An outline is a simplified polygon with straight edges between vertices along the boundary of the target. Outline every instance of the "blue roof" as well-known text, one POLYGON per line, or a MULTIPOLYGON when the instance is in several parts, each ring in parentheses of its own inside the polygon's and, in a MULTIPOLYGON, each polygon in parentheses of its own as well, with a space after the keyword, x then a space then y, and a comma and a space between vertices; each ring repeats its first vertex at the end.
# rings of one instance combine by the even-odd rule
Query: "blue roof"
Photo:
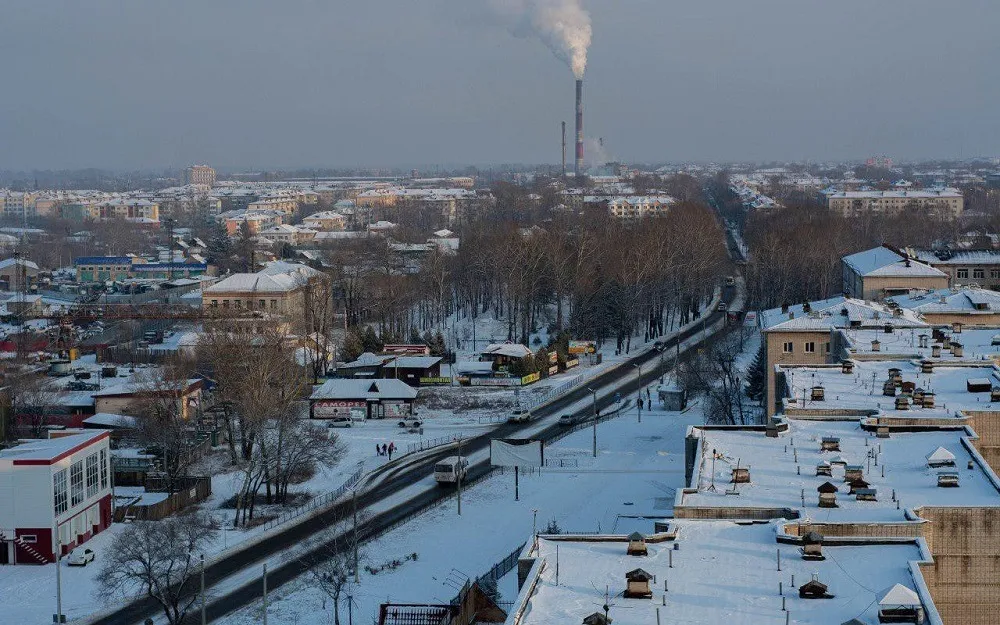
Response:
POLYGON ((191 263, 175 262, 169 263, 164 262, 160 263, 151 263, 137 264, 132 266, 132 271, 152 271, 174 269, 181 270, 185 269, 190 270, 207 270, 207 264, 203 263, 191 263))
POLYGON ((131 264, 131 257, 125 256, 87 256, 74 259, 74 265, 88 265, 111 264, 131 264))

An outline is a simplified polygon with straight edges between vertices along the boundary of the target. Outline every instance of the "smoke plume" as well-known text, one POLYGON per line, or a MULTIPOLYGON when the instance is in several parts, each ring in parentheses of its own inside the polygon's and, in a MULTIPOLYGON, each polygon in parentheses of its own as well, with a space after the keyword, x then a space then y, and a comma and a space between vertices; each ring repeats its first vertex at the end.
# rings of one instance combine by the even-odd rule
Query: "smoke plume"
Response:
POLYGON ((587 53, 592 37, 590 14, 581 6, 580 0, 491 0, 497 11, 513 20, 511 31, 517 36, 537 38, 570 67, 577 79, 581 79, 584 75, 587 63, 587 53))

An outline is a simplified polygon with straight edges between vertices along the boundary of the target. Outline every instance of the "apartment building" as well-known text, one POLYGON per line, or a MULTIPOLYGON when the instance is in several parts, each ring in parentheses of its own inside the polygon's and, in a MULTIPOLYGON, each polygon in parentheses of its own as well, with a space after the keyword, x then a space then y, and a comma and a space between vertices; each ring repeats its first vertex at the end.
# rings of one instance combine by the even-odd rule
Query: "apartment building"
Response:
POLYGON ((247 205, 247 210, 252 211, 271 211, 283 213, 289 215, 295 213, 299 205, 299 200, 291 197, 271 197, 264 198, 251 202, 247 205))
POLYGON ((885 332, 887 326, 894 331, 901 329, 928 330, 928 325, 915 312, 874 302, 844 297, 834 298, 764 311, 758 319, 763 334, 767 372, 766 407, 768 416, 773 415, 780 400, 776 385, 775 370, 776 365, 817 365, 839 363, 848 342, 847 336, 837 330, 869 330, 885 332))
MULTIPOLYGON (((612 216, 619 219, 632 220, 664 215, 676 201, 672 196, 661 195, 663 196, 630 196, 612 197, 607 199, 607 208, 612 216)), ((588 204, 588 198, 583 201, 588 204)))
POLYGON ((951 286, 977 286, 1000 291, 1000 251, 992 250, 912 250, 908 249, 904 251, 914 258, 947 274, 951 286))
POLYGON ((333 211, 323 211, 312 214, 303 219, 302 225, 308 228, 316 231, 329 232, 340 231, 344 230, 346 221, 344 215, 333 211))
POLYGON ((204 310, 214 310, 222 312, 228 310, 253 310, 284 315, 305 310, 308 286, 323 277, 322 273, 304 265, 276 260, 257 273, 237 273, 229 276, 202 291, 202 305, 204 310))
POLYGON ((906 294, 913 290, 929 291, 949 287, 949 274, 887 246, 882 246, 847 256, 842 259, 843 292, 846 296, 867 300, 879 300, 895 295, 906 294))
POLYGON ((214 186, 216 181, 216 172, 212 167, 204 165, 193 165, 185 169, 184 180, 184 184, 191 184, 206 185, 210 187, 214 186))
POLYGON ((298 245, 310 242, 314 240, 316 234, 315 230, 305 227, 301 227, 288 224, 282 224, 263 230, 259 233, 259 237, 274 244, 281 244, 298 245))
POLYGON ((960 190, 950 187, 920 190, 852 191, 827 190, 823 192, 828 208, 844 216, 851 216, 870 213, 883 214, 894 214, 906 209, 914 208, 952 218, 960 217, 964 208, 964 200, 960 190))

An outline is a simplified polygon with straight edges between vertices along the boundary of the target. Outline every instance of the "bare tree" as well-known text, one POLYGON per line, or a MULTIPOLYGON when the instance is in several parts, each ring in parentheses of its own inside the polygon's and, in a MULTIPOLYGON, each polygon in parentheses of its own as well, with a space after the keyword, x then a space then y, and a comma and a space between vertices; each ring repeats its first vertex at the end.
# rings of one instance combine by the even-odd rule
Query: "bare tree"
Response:
POLYGON ((12 410, 15 422, 19 421, 22 426, 26 427, 31 437, 36 438, 42 438, 49 421, 65 392, 53 385, 51 380, 39 372, 27 369, 20 369, 15 372, 10 381, 10 385, 12 392, 12 410))
POLYGON ((197 597, 194 581, 199 571, 198 554, 203 551, 215 537, 218 529, 201 512, 154 521, 140 521, 127 525, 115 538, 105 557, 103 566, 97 577, 99 592, 104 596, 119 595, 127 597, 140 592, 157 602, 170 625, 181 625, 197 597))
POLYGON ((683 366, 680 374, 683 385, 690 391, 703 393, 706 401, 705 418, 708 423, 732 425, 741 425, 758 423, 762 413, 761 408, 757 403, 751 402, 744 392, 745 373, 739 366, 739 358, 743 341, 741 333, 748 331, 742 328, 722 337, 704 352, 683 366))
POLYGON ((333 603, 334 625, 340 625, 340 602, 355 573, 355 565, 360 566, 363 556, 354 540, 354 534, 346 520, 335 531, 338 535, 324 544, 322 548, 312 553, 306 560, 311 575, 316 585, 333 603), (357 563, 355 560, 357 550, 357 563))

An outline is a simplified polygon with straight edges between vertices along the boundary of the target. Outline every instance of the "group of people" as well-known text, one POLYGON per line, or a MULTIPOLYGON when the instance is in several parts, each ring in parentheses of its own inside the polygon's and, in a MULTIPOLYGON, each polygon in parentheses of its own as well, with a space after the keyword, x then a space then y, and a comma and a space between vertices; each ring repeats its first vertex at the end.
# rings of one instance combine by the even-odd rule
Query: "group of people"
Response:
POLYGON ((378 456, 388 456, 388 459, 391 460, 392 456, 396 449, 394 442, 390 442, 387 444, 376 444, 376 452, 378 456))

